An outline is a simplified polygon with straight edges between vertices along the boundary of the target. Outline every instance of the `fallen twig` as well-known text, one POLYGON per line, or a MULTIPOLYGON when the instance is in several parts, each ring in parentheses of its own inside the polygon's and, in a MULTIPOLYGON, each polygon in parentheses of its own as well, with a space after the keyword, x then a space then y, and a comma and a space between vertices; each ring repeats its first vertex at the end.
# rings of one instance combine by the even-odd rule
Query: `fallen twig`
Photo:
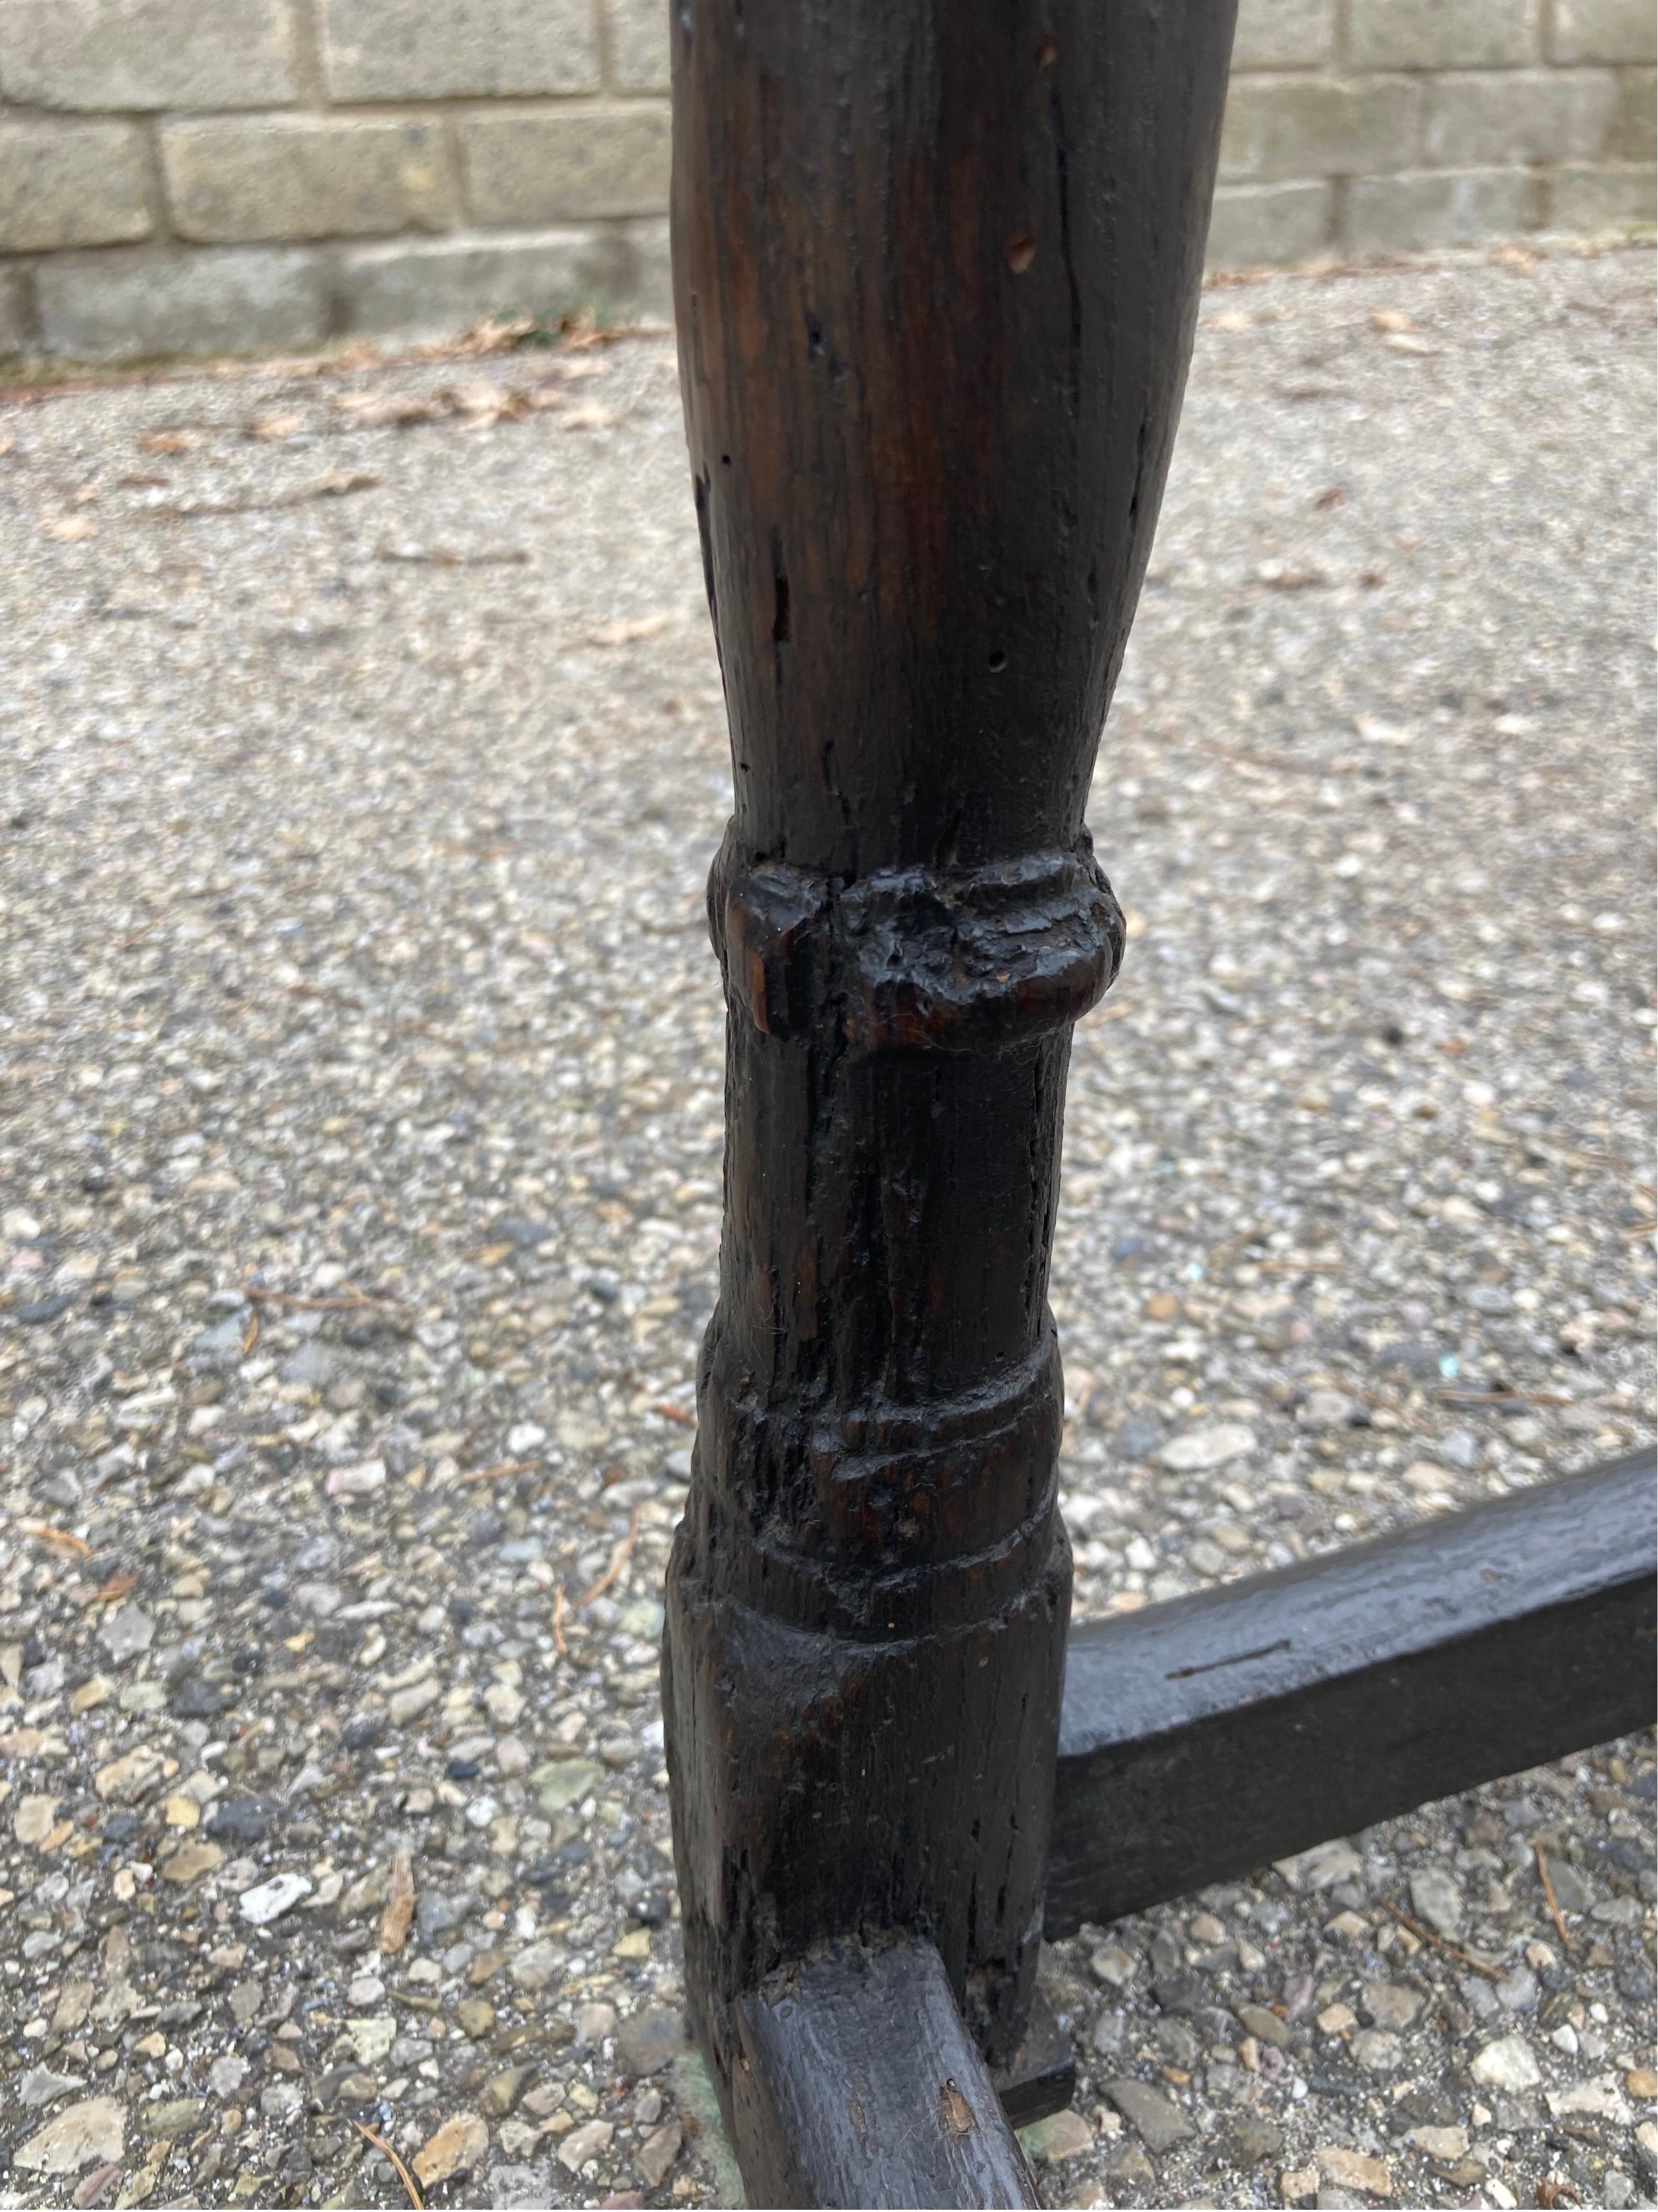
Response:
POLYGON ((352 2124, 367 2142, 387 2158, 394 2168, 404 2186, 414 2212, 424 2212, 424 2200, 410 2171, 398 2154, 382 2136, 365 2124, 354 2119, 352 2124))
POLYGON ((1490 1978, 1499 1982, 1507 1978, 1505 1971, 1451 1942, 1421 1924, 1386 1898, 1380 1899, 1384 1910, 1420 1942, 1442 1950, 1490 1978))
POLYGON ((448 549, 386 544, 378 549, 376 557, 384 562, 410 565, 429 565, 446 568, 478 565, 510 565, 528 564, 531 556, 525 549, 507 548, 467 553, 448 549))
POLYGON ((532 1471, 537 1463, 531 1460, 519 1460, 498 1463, 483 1468, 466 1471, 460 1478, 464 1483, 477 1483, 507 1476, 532 1471))
POLYGON ((1435 1395, 1441 1403, 1472 1407, 1499 1407, 1506 1404, 1519 1404, 1555 1407, 1566 1407, 1575 1402, 1570 1395, 1559 1393, 1452 1388, 1436 1389, 1435 1395))
POLYGON ((382 480, 374 473, 331 471, 315 481, 269 498, 221 501, 207 501, 175 502, 137 509, 138 520, 192 519, 286 509, 320 498, 338 497, 378 487, 382 480))
POLYGON ((343 1297, 315 1297, 282 1292, 251 1285, 244 1285, 243 1294, 252 1304, 264 1304, 284 1306, 295 1310, 324 1311, 359 1311, 364 1309, 386 1311, 398 1310, 392 1302, 374 1298, 356 1291, 343 1297))
POLYGON ((1542 1845, 1534 1842, 1533 1848, 1536 1867, 1550 1912, 1564 1948, 1570 1953, 1572 1947, 1571 1938, 1565 1924, 1542 1845))
POLYGON ((616 1546, 608 1566, 602 1576, 581 1597, 579 1603, 585 1610, 613 1585, 623 1571, 637 1541, 641 1523, 641 1507, 635 1504, 632 1511, 627 1533, 616 1546))
POLYGON ((568 1646, 564 1632, 564 1623, 567 1607, 564 1589, 561 1583, 556 1591, 551 1631, 556 1650, 562 1658, 568 1656, 568 1646))
POLYGON ((37 1520, 21 1520, 16 1525, 20 1534, 39 1541, 64 1555, 82 1558, 91 1556, 92 1547, 85 1539, 70 1532, 37 1520))
POLYGON ((1213 1248, 1207 1256, 1206 1267, 1211 1274, 1235 1259, 1254 1242, 1266 1233, 1261 1224, 1251 1224, 1213 1248))

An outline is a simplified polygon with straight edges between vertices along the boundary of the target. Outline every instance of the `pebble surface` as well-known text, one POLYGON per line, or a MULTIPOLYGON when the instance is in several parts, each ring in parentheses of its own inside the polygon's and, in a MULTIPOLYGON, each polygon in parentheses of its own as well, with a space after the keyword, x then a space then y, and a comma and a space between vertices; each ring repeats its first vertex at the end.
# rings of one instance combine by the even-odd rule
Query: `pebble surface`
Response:
MULTIPOLYGON (((295 365, 0 400, 0 2204, 402 2204, 401 2160, 437 2205, 740 2202, 704 2079, 685 2051, 655 1670, 661 1574, 688 1474, 693 1356, 712 1301, 719 1209, 721 1013, 701 898, 729 790, 669 343, 383 366, 295 365)), ((1054 1285, 1070 1394, 1062 1478, 1082 1613, 1135 1607, 1378 1533, 1625 1449, 1648 1434, 1652 1254, 1650 260, 1626 253, 1233 285, 1206 294, 1174 477, 1091 806, 1100 853, 1130 916, 1125 974, 1077 1039, 1054 1285)), ((1051 1950, 1043 1972, 1081 2054, 1077 2105, 1029 2138, 1050 2204, 1637 2204, 1655 2195, 1653 1744, 1644 1736, 1505 1781, 1051 1950)))

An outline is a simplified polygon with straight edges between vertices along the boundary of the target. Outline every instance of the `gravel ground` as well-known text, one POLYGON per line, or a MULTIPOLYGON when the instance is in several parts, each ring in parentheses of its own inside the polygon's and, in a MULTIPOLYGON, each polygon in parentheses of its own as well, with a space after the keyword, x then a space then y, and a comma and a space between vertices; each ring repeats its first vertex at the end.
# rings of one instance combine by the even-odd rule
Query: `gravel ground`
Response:
MULTIPOLYGON (((732 2204, 735 2178, 681 2028, 655 1669, 660 1575, 687 1474, 693 1352, 710 1307, 719 1213, 721 1015, 700 903, 728 793, 718 682, 701 593, 669 344, 318 371, 292 365, 0 404, 4 576, 0 1390, 9 1450, 0 1522, 0 2203, 401 2204, 396 2151, 440 2204, 732 2204)), ((1651 261, 1633 253, 1237 286, 1208 294, 1173 483, 1092 811, 1133 939, 1121 985, 1078 1037, 1054 1298, 1068 1353, 1066 1488, 1081 1613, 1133 1607, 1362 1537, 1624 1449, 1650 1431, 1651 261)), ((1081 2053, 1078 2105, 1032 2137, 1051 2204, 1633 2204, 1654 2193, 1652 1746, 1645 1736, 1485 1789, 1052 1951, 1046 1972, 1081 2053)))

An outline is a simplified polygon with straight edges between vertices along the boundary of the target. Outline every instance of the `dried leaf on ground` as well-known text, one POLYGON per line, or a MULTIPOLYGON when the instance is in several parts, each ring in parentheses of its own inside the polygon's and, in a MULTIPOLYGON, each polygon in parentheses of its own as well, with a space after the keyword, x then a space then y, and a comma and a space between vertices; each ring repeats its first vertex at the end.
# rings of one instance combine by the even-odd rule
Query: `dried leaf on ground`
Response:
POLYGON ((308 485, 301 488, 274 502, 279 505, 294 505, 315 498, 343 496, 377 487, 381 482, 380 477, 374 472, 331 471, 308 485))
POLYGON ((392 1955, 399 1952, 406 1941, 414 1914, 416 1893, 411 1854, 399 1850, 393 1860, 390 1887, 379 1930, 379 1947, 383 1955, 392 1955))
POLYGON ((440 396, 449 403, 453 410, 480 427, 488 427, 501 420, 517 419, 531 410, 531 394, 522 386, 506 386, 487 382, 477 381, 445 388, 440 396))
POLYGON ((1268 589, 1285 592, 1292 592, 1320 587, 1328 582, 1327 577, 1315 569, 1297 568, 1282 562, 1270 562, 1261 565, 1256 572, 1258 580, 1268 589))
POLYGON ((489 2145, 488 2124, 475 2112, 460 2112, 441 2125, 422 2147, 414 2160, 414 2173, 423 2187, 472 2170, 486 2154, 489 2145))
POLYGON ((250 439, 261 441, 276 441, 294 436, 304 429, 307 420, 301 411, 277 412, 258 418, 248 425, 246 434, 250 439))
POLYGON ((355 427, 405 427, 414 423, 440 420, 450 411, 440 398, 410 392, 358 392, 340 395, 333 401, 334 410, 355 427))
POLYGON ((97 525, 88 517, 80 514, 49 518, 42 523, 42 534, 54 541, 68 543, 76 542, 92 538, 97 533, 97 525))
POLYGON ((666 612, 659 611, 650 615, 602 625, 588 634, 586 641, 592 645, 605 647, 617 647, 656 635, 667 627, 670 618, 666 612))
POLYGON ((616 419, 615 410, 597 403, 585 403, 563 413, 561 419, 565 428, 574 429, 598 429, 610 427, 616 419))
POLYGON ((136 442, 139 451, 164 454, 182 454, 196 449, 204 442, 204 434, 199 431, 179 429, 150 432, 138 436, 136 442))
POLYGON ((612 345, 629 340, 658 338, 672 334, 665 326, 641 324, 615 326, 599 325, 591 309, 586 309, 562 319, 558 327, 565 345, 571 349, 612 345))
POLYGON ((513 349, 537 327, 532 317, 490 317, 469 328, 446 350, 460 356, 471 355, 483 356, 513 349))

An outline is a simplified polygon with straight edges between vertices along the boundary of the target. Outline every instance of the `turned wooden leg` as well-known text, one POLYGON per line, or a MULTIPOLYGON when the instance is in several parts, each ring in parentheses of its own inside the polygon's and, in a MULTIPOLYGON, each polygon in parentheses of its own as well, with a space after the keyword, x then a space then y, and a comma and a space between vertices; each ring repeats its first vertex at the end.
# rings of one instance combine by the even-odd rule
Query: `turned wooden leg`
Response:
POLYGON ((1047 1287, 1070 1030, 1115 975, 1123 930, 1082 819, 1100 730, 1150 547, 1190 345, 1230 46, 1229 0, 683 0, 673 13, 675 278, 681 371, 706 577, 725 677, 737 804, 708 890, 728 1007, 726 1199, 720 1301, 703 1352, 691 1497, 671 1565, 664 1664, 667 1746, 692 2013, 742 2146, 755 1991, 835 1939, 908 1937, 932 1948, 985 2059, 1005 2062, 1025 2022, 1041 1933, 1071 1570, 1054 1494, 1063 1395, 1047 1287))

